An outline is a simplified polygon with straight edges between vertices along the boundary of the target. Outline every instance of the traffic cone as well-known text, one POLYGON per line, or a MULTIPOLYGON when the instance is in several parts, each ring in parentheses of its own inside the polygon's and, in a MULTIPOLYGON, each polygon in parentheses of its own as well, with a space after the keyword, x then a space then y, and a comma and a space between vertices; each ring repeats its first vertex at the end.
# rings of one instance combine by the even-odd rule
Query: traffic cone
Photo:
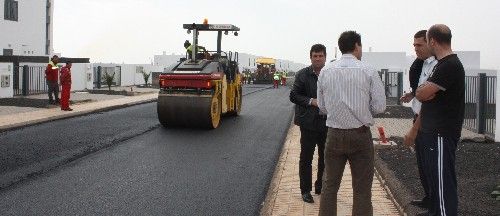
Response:
POLYGON ((388 145, 388 141, 386 135, 385 136, 385 131, 383 126, 379 126, 378 128, 380 144, 384 145, 388 145))

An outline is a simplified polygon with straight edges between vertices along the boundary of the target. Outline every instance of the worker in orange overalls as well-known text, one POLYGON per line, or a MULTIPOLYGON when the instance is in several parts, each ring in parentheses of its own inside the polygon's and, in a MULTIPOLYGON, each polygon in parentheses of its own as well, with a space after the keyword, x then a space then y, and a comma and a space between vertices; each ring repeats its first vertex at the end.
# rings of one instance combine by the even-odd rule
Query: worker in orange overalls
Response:
POLYGON ((282 81, 281 79, 281 85, 284 86, 286 86, 287 76, 286 71, 282 71, 281 76, 282 81))
POLYGON ((60 83, 62 87, 61 94, 61 110, 66 111, 70 111, 74 110, 69 107, 70 92, 71 86, 71 68, 72 64, 70 61, 66 61, 66 66, 62 67, 60 74, 60 83))

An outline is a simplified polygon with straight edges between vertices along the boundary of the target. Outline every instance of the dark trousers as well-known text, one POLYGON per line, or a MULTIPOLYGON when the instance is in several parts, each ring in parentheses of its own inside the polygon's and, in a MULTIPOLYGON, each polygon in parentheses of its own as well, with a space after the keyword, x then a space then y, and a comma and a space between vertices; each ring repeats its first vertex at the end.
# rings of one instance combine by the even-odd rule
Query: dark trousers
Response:
POLYGON ((373 146, 372 135, 368 127, 363 127, 356 129, 337 129, 329 128, 327 138, 325 149, 325 171, 323 183, 323 188, 321 198, 319 216, 337 216, 337 195, 341 182, 346 162, 349 161, 352 177, 353 199, 353 204, 352 215, 360 216, 373 215, 373 209, 371 199, 371 193, 374 171, 374 150, 373 146))
MULTIPOLYGON (((429 202, 429 188, 426 177, 425 178, 423 163, 424 149, 423 145, 421 137, 420 138, 418 133, 417 136, 415 140, 415 150, 417 163, 420 180, 422 186, 424 190, 424 196, 422 199, 423 202, 429 202)), ((415 115, 414 119, 414 123, 418 116, 419 115, 415 115)))
POLYGON ((421 139, 423 146, 423 160, 424 174, 428 183, 429 195, 430 195, 431 207, 429 211, 430 215, 457 215, 458 206, 457 185, 455 166, 455 153, 459 139, 459 137, 444 136, 437 134, 419 132, 419 139, 421 139))
POLYGON ((47 80, 48 90, 49 103, 54 103, 53 94, 54 96, 56 104, 57 103, 59 103, 59 86, 57 81, 53 81, 47 80))
POLYGON ((301 147, 299 166, 300 185, 301 193, 311 192, 312 188, 312 162, 315 149, 316 145, 318 146, 318 166, 317 179, 315 183, 315 188, 321 189, 322 185, 322 181, 324 168, 324 152, 326 137, 326 131, 323 132, 310 130, 300 127, 301 135, 300 141, 301 147))

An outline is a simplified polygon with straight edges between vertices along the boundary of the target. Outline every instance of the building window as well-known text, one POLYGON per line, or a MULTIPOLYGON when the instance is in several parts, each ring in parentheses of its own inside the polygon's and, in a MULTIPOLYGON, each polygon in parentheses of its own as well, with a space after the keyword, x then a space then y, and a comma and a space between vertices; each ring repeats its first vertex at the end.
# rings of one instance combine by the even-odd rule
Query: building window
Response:
POLYGON ((142 73, 144 71, 144 67, 142 66, 136 66, 136 73, 142 73))
POLYGON ((4 11, 4 18, 5 20, 18 21, 18 1, 10 0, 5 0, 4 11))
POLYGON ((3 55, 6 56, 12 56, 13 54, 13 49, 3 49, 3 55))

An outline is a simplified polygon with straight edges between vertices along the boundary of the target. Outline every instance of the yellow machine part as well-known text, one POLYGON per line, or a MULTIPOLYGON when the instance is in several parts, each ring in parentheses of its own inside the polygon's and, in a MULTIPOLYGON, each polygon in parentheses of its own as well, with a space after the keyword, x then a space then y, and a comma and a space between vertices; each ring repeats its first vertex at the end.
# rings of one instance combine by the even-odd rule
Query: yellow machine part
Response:
POLYGON ((230 115, 237 115, 240 113, 241 109, 242 97, 241 74, 237 74, 233 82, 228 84, 227 87, 225 98, 226 98, 226 103, 227 109, 226 113, 230 115))
POLYGON ((255 61, 256 63, 261 64, 275 64, 276 62, 276 60, 272 58, 257 58, 255 61))

